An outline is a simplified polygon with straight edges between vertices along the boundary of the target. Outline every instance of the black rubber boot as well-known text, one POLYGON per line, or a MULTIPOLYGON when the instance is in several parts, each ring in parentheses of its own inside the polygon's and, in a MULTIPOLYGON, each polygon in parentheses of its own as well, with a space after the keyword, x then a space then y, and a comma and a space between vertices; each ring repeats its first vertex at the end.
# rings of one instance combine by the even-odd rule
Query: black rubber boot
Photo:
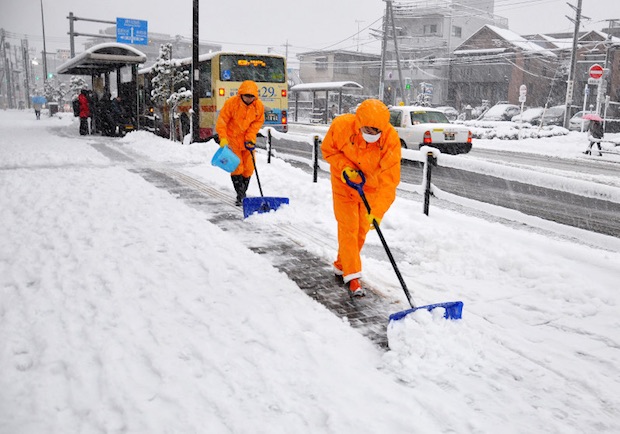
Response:
POLYGON ((242 195, 244 199, 246 196, 247 189, 248 189, 251 177, 242 177, 243 181, 242 182, 242 195))
POLYGON ((244 178, 240 175, 232 175, 231 178, 236 194, 236 200, 235 205, 240 206, 241 206, 243 198, 244 196, 245 198, 245 193, 243 190, 243 185, 244 181, 243 180, 244 178))

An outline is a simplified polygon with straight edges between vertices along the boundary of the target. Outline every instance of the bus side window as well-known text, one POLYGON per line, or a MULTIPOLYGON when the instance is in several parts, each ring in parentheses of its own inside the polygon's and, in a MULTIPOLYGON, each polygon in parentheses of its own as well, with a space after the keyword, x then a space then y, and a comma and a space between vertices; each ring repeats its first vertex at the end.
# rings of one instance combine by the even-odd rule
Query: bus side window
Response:
POLYGON ((199 79, 201 87, 201 93, 202 97, 212 97, 212 91, 211 68, 211 64, 210 60, 205 62, 202 62, 200 70, 200 79, 199 79))

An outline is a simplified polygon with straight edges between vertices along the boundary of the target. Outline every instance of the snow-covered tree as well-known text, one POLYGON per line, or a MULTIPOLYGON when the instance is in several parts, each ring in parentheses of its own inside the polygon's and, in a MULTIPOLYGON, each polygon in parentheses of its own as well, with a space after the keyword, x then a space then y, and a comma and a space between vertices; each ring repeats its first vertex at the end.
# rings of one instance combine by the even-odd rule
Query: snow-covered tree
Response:
POLYGON ((71 99, 73 99, 77 98, 83 87, 87 85, 85 79, 80 76, 71 76, 70 81, 69 88, 69 92, 67 92, 71 95, 71 99))
POLYGON ((154 75, 151 82, 153 87, 151 94, 153 101, 160 105, 166 105, 168 100, 173 93, 178 89, 189 86, 189 71, 182 71, 177 68, 175 63, 172 59, 172 44, 161 44, 158 58, 156 62, 153 66, 154 75))
POLYGON ((175 113, 178 105, 191 99, 191 92, 186 90, 189 85, 189 71, 183 71, 178 68, 176 63, 172 58, 172 44, 161 44, 157 61, 153 66, 153 77, 151 81, 153 87, 151 92, 151 96, 156 105, 168 110, 169 116, 170 136, 171 141, 175 139, 176 121, 175 113))
POLYGON ((43 94, 46 98, 49 103, 54 102, 58 103, 58 106, 64 106, 64 99, 67 92, 66 84, 60 83, 56 80, 49 80, 44 83, 43 94))
POLYGON ((44 84, 44 89, 43 91, 46 98, 48 102, 53 102, 57 101, 58 97, 57 87, 56 87, 54 82, 51 80, 47 80, 44 84))

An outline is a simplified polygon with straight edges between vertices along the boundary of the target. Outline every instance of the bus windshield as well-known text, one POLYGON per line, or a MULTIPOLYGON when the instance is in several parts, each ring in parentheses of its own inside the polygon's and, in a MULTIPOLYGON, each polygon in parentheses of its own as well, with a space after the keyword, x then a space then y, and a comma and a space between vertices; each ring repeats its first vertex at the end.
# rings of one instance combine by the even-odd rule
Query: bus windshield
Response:
POLYGON ((285 72, 284 59, 279 57, 247 55, 220 55, 220 80, 225 81, 232 81, 239 82, 247 80, 252 80, 258 83, 264 82, 275 83, 285 83, 285 72))

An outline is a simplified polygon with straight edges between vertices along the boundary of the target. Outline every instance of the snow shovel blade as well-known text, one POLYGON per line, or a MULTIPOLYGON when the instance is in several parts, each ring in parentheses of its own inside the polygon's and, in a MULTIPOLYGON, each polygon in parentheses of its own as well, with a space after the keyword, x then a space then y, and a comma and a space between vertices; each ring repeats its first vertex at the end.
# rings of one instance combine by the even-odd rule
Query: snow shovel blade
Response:
POLYGON ((289 199, 281 197, 247 197, 243 199, 243 205, 244 219, 255 213, 263 213, 268 212, 272 210, 276 210, 283 204, 289 204, 289 199))
POLYGON ((424 306, 420 306, 391 314, 389 317, 389 321, 397 321, 402 319, 409 314, 415 311, 420 309, 424 309, 430 311, 436 308, 440 307, 445 309, 444 318, 447 319, 457 320, 461 318, 463 306, 463 302, 459 301, 453 302, 447 302, 428 305, 424 306))

